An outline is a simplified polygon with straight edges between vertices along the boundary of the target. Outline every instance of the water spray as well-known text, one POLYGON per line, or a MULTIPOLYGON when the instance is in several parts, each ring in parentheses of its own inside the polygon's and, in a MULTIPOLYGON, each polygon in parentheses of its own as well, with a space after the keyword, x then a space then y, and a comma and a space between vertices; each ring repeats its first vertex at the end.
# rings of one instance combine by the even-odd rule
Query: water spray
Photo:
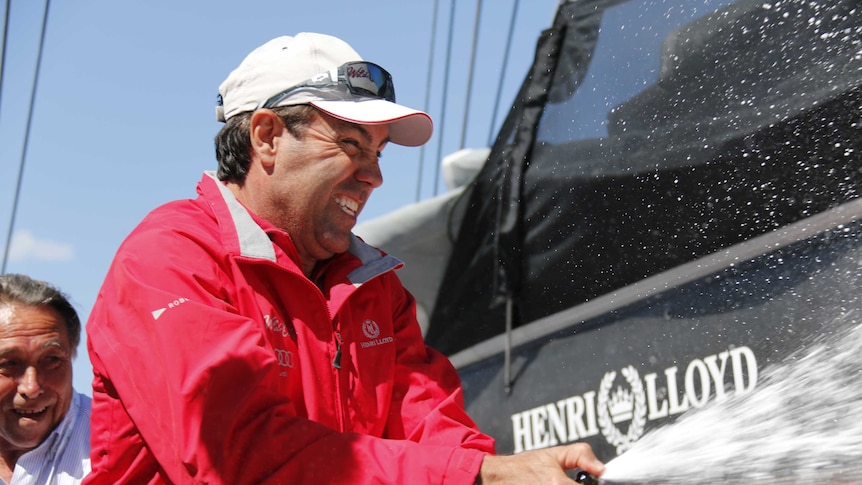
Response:
POLYGON ((764 369, 762 382, 749 394, 736 396, 682 416, 677 422, 654 430, 641 437, 632 448, 608 462, 601 478, 585 476, 578 482, 608 485, 615 483, 685 484, 698 483, 758 483, 807 484, 862 483, 862 404, 862 322, 862 317, 852 310, 830 321, 823 334, 811 338, 807 345, 780 363, 764 369))

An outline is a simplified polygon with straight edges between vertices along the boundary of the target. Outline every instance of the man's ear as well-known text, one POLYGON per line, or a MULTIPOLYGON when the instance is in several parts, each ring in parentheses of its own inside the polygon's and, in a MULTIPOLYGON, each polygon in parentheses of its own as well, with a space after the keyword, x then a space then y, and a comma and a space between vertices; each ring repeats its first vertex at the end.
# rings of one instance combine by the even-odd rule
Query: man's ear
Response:
POLYGON ((276 140, 283 132, 286 129, 280 117, 273 111, 269 109, 260 109, 253 112, 250 122, 250 140, 252 150, 265 167, 270 164, 274 164, 276 152, 276 140))

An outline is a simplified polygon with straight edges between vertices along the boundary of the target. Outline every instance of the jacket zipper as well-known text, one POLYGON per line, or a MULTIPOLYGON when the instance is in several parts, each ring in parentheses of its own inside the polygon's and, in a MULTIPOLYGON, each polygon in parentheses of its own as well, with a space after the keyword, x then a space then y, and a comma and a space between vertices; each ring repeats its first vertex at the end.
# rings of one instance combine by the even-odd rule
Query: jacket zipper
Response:
POLYGON ((333 333, 336 347, 336 351, 332 363, 333 369, 334 367, 337 410, 337 415, 340 422, 340 430, 343 431, 347 430, 348 413, 346 411, 343 397, 342 380, 344 377, 340 371, 342 366, 341 364, 343 352, 342 351, 343 340, 339 328, 339 322, 337 316, 332 319, 333 325, 333 333))
POLYGON ((342 347, 342 338, 339 331, 335 329, 334 334, 335 334, 336 352, 332 364, 334 368, 339 370, 341 369, 342 347))

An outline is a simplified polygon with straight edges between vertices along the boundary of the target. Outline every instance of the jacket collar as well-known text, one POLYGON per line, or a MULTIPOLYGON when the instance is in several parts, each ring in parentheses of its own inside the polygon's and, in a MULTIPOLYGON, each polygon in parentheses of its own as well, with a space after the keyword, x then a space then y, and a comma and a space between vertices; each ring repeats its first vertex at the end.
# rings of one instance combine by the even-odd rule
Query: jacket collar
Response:
MULTIPOLYGON (((211 183, 216 187, 227 212, 223 214, 215 207, 217 218, 221 221, 222 233, 226 240, 234 239, 238 245, 238 252, 242 256, 254 259, 262 259, 277 262, 275 247, 269 235, 255 220, 253 215, 239 202, 227 186, 218 180, 214 171, 206 171, 201 184, 211 183), (223 220, 226 214, 228 221, 223 220)), ((360 264, 346 276, 354 286, 359 286, 379 275, 403 267, 403 262, 367 244, 355 235, 351 234, 351 240, 348 253, 359 260, 360 264)), ((204 195, 208 192, 204 186, 204 195)), ((344 257, 336 254, 335 258, 344 257)))
POLYGON ((277 260, 274 247, 268 235, 255 221, 251 214, 235 197, 228 187, 217 179, 214 171, 205 171, 204 176, 210 178, 218 189, 231 220, 231 227, 237 239, 239 253, 243 256, 256 259, 265 259, 273 261, 277 260))

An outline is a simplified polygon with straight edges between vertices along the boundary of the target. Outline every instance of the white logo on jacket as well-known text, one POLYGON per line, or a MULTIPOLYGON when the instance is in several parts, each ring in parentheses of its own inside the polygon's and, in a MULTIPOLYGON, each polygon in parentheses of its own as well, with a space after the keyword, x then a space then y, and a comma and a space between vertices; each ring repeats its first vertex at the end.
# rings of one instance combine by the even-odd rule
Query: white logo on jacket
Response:
POLYGON ((171 302, 165 307, 160 308, 153 311, 151 313, 154 319, 154 320, 158 320, 165 311, 169 309, 172 309, 184 303, 191 301, 189 298, 180 297, 171 302))
POLYGON ((380 334, 380 327, 374 320, 369 319, 362 322, 362 332, 370 340, 360 343, 361 348, 367 348, 394 342, 394 337, 387 337, 379 338, 380 334))
POLYGON ((369 319, 362 323, 362 330, 364 335, 370 339, 374 339, 378 337, 380 333, 380 329, 378 324, 374 321, 369 319))
POLYGON ((276 348, 275 350, 277 357, 279 366, 284 367, 294 368, 294 357, 292 352, 288 350, 276 348))
POLYGON ((290 326, 282 322, 277 316, 273 315, 264 315, 264 323, 265 327, 276 334, 280 334, 283 338, 292 337, 291 330, 290 326))

